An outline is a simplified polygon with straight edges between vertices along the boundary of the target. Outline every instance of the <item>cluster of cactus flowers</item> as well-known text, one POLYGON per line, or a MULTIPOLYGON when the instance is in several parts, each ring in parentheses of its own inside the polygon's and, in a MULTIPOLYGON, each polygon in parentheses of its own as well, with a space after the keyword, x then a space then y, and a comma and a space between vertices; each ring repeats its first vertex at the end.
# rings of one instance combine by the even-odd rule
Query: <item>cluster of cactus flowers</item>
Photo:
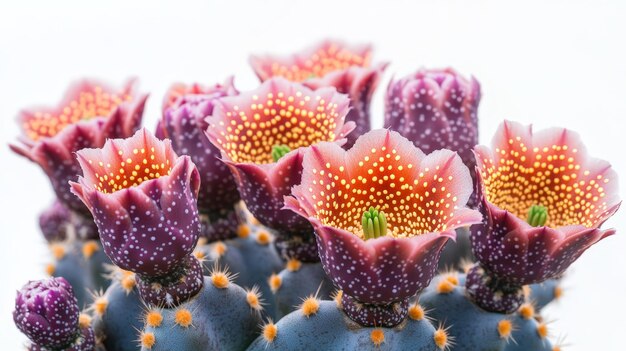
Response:
POLYGON ((616 230, 600 228, 618 209, 617 176, 608 163, 588 155, 577 133, 560 127, 536 132, 530 126, 504 120, 489 146, 478 145, 478 110, 481 94, 478 80, 465 78, 452 69, 424 69, 390 82, 385 95, 384 129, 371 129, 370 102, 388 63, 372 64, 372 46, 351 46, 335 41, 326 41, 288 57, 253 56, 250 62, 261 83, 256 89, 240 92, 229 77, 224 84, 173 84, 162 101, 161 116, 154 132, 140 126, 147 95, 138 93, 133 79, 120 90, 90 80, 73 85, 57 108, 34 108, 20 112, 21 145, 10 145, 15 152, 40 165, 55 190, 56 200, 40 217, 40 228, 56 262, 47 266, 48 279, 28 282, 17 294, 14 318, 17 327, 31 340, 30 350, 408 350, 557 350, 540 309, 561 296, 560 279, 571 264, 587 249, 616 230))

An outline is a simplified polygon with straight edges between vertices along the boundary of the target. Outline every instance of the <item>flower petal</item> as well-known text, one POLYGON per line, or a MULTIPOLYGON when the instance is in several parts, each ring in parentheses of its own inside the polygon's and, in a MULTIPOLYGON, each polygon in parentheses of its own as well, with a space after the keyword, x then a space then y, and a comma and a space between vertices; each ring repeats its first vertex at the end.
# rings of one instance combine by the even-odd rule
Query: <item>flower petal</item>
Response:
POLYGON ((372 50, 370 45, 362 45, 351 47, 339 41, 331 40, 325 40, 296 54, 284 57, 262 56, 251 56, 249 61, 258 77, 263 81, 278 76, 283 77, 291 81, 299 82, 304 81, 312 77, 322 77, 331 72, 354 66, 366 67, 370 64, 372 50))

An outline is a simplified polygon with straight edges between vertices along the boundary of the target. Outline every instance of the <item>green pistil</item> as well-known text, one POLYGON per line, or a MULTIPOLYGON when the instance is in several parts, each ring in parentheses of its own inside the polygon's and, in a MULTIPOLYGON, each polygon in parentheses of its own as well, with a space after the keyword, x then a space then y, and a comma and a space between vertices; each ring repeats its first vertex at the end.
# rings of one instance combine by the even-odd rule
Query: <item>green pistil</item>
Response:
POLYGON ((275 162, 276 162, 286 154, 292 150, 286 145, 277 145, 279 144, 272 146, 272 150, 271 154, 274 161, 275 162))
POLYGON ((530 207, 528 213, 528 217, 527 221, 531 226, 536 227, 544 226, 546 224, 548 217, 548 213, 547 208, 541 205, 534 205, 530 207))
POLYGON ((362 223, 365 240, 377 238, 383 236, 387 235, 387 221, 385 215, 382 211, 379 211, 373 207, 369 207, 371 208, 363 214, 362 219, 362 223))

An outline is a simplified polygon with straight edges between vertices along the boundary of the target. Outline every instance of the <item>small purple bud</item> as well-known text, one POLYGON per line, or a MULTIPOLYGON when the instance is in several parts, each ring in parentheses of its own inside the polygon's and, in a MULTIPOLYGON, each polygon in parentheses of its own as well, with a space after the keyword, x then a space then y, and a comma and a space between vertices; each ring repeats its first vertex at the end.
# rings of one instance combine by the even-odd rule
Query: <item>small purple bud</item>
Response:
POLYGON ((78 324, 79 314, 78 305, 71 286, 65 279, 60 277, 36 281, 29 281, 17 294, 13 316, 16 326, 35 344, 49 348, 62 348, 75 340, 79 332, 78 324))
POLYGON ((70 212, 60 201, 55 201, 53 204, 42 212, 39 217, 39 225, 43 235, 48 242, 62 241, 66 239, 67 235, 67 229, 70 219, 70 212))

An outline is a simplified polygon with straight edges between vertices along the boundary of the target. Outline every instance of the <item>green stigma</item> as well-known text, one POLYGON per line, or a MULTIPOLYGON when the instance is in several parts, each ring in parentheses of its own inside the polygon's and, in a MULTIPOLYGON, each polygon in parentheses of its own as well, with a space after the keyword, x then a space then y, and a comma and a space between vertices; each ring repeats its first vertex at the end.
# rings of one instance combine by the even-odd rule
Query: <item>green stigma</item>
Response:
POLYGON ((548 217, 548 213, 547 208, 541 205, 534 205, 530 207, 528 213, 528 217, 527 221, 531 226, 536 227, 544 226, 546 224, 548 217))
POLYGON ((387 222, 385 214, 381 211, 379 211, 373 207, 369 207, 371 208, 363 214, 362 219, 362 224, 365 240, 377 238, 383 236, 387 235, 387 222))
POLYGON ((275 162, 276 162, 286 154, 292 150, 286 145, 281 145, 277 144, 272 147, 272 151, 271 154, 274 161, 275 162))

